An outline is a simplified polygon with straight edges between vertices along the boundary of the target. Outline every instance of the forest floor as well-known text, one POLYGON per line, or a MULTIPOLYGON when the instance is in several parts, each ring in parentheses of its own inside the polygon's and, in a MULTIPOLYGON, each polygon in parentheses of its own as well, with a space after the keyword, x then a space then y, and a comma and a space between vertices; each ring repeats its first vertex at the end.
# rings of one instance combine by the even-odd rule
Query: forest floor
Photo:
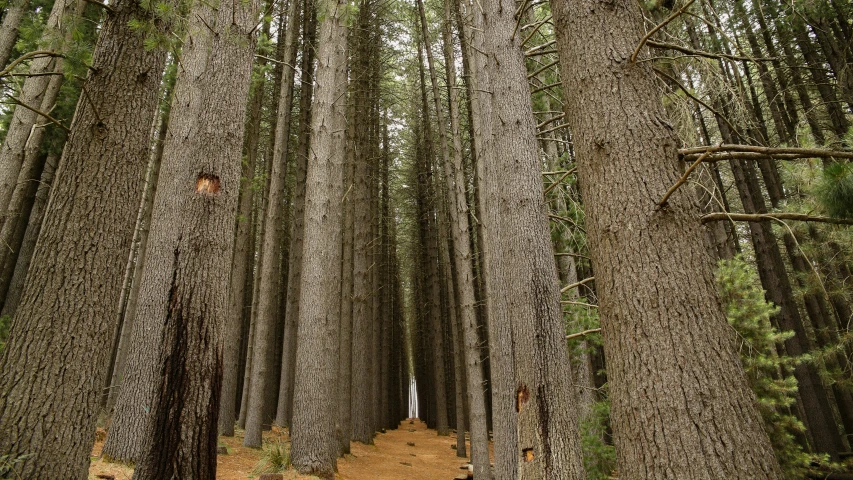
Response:
MULTIPOLYGON (((455 455, 455 436, 441 437, 419 420, 404 420, 397 429, 377 434, 373 446, 352 442, 352 453, 338 459, 338 480, 450 480, 465 472, 459 468, 468 461, 455 455)), ((243 431, 237 430, 235 437, 220 437, 220 445, 226 446, 228 455, 218 455, 217 480, 238 480, 258 478, 260 474, 256 470, 261 461, 262 450, 242 447, 243 431)), ((117 480, 131 480, 133 468, 124 464, 109 463, 99 457, 103 444, 104 432, 99 429, 89 472, 89 479, 110 478, 117 480)), ((288 443, 287 432, 276 429, 264 433, 265 444, 288 443)), ((317 477, 302 476, 290 469, 283 472, 285 480, 308 479, 317 477)))

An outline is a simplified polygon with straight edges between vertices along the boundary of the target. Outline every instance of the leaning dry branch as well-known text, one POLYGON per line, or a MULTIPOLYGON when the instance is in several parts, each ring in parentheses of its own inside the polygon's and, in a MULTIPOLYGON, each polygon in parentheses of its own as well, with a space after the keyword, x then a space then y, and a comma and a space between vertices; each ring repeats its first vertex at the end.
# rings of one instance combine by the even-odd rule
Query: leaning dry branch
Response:
POLYGON ((716 153, 706 158, 705 161, 713 161, 735 159, 771 158, 783 160, 791 160, 803 158, 830 158, 853 159, 853 152, 833 150, 809 148, 780 147, 776 148, 748 145, 727 144, 716 147, 696 147, 680 149, 679 153, 685 161, 695 160, 710 148, 715 148, 716 153))
POLYGON ((686 95, 697 103, 705 108, 715 115, 715 117, 723 120, 733 132, 735 132, 742 137, 742 136, 738 130, 728 119, 728 118, 690 92, 679 80, 656 68, 653 68, 654 71, 677 85, 686 95))
POLYGON ((686 182, 690 174, 710 155, 717 150, 713 148, 709 148, 689 167, 686 170, 679 180, 672 186, 668 190, 658 204, 658 208, 665 206, 673 193, 682 185, 686 182))
POLYGON ((42 116, 52 123, 56 124, 58 126, 67 132, 70 132, 70 129, 61 123, 61 122, 50 115, 22 102, 19 98, 14 97, 10 97, 14 102, 14 103, 34 112, 35 113, 42 116))
POLYGON ((849 225, 853 225, 853 219, 837 218, 796 213, 780 212, 761 214, 729 213, 725 212, 716 212, 700 216, 700 221, 704 224, 713 221, 728 220, 735 221, 758 222, 768 220, 778 221, 789 220, 836 224, 849 225))
POLYGON ((532 39, 532 38, 541 27, 552 19, 552 15, 548 15, 547 17, 538 23, 528 35, 521 43, 522 46, 532 39))
POLYGON ((563 118, 564 118, 565 114, 561 112, 561 114, 551 118, 542 122, 537 125, 537 130, 547 125, 563 118))
POLYGON ((693 4, 695 0, 690 0, 677 11, 674 12, 661 23, 656 26, 643 37, 630 58, 630 62, 634 63, 644 44, 648 41, 650 37, 673 20, 684 12, 689 6, 693 4))
POLYGON ((38 50, 36 51, 28 52, 15 60, 8 65, 4 70, 0 71, 0 78, 4 77, 10 72, 19 64, 24 61, 28 59, 40 57, 44 56, 63 57, 63 55, 59 53, 51 51, 43 50, 38 50))
MULTIPOLYGON (((591 329, 577 333, 571 334, 566 336, 566 340, 585 336, 589 334, 596 333, 600 333, 601 328, 594 328, 596 329, 591 329)), ((582 304, 588 306, 597 307, 597 306, 589 304, 582 304)), ((582 303, 580 302, 572 302, 575 303, 582 303)))
POLYGON ((539 74, 551 67, 552 67, 558 64, 559 62, 560 61, 556 60, 544 65, 535 71, 529 74, 527 78, 531 79, 535 77, 539 74))
POLYGON ((670 43, 647 40, 646 44, 655 48, 675 50, 686 54, 699 56, 714 59, 726 59, 738 61, 769 61, 776 60, 773 58, 757 58, 710 52, 697 50, 670 43))
POLYGON ((595 279, 594 275, 593 277, 589 277, 583 280, 570 284, 565 287, 561 289, 560 294, 564 293, 570 289, 578 287, 587 283, 594 280, 595 279))
POLYGON ((562 183, 563 180, 576 171, 576 168, 572 168, 564 173, 561 177, 554 182, 548 187, 547 187, 543 193, 545 195, 546 195, 558 185, 562 183))
POLYGON ((545 55, 558 53, 559 52, 555 49, 551 49, 551 50, 538 51, 530 53, 525 53, 526 58, 527 57, 532 57, 545 55))

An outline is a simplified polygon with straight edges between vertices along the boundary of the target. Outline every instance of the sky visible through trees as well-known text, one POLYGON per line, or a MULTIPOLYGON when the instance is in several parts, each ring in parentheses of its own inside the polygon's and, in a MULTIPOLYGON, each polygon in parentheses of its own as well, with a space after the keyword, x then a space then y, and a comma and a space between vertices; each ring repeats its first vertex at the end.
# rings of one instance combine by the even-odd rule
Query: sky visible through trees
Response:
POLYGON ((849 0, 223 0, 0 0, 0 478, 88 478, 97 431, 100 461, 133 467, 133 479, 214 479, 227 440, 259 453, 260 468, 335 479, 339 459, 414 417, 425 422, 428 434, 454 438, 456 454, 475 479, 853 479, 853 6, 849 0))

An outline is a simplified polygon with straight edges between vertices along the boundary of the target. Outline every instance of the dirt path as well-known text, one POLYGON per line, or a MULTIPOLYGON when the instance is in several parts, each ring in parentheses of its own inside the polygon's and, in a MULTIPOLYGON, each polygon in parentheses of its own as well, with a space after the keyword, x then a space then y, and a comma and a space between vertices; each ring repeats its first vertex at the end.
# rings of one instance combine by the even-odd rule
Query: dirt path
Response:
MULTIPOLYGON (((418 420, 402 421, 398 429, 376 435, 374 445, 352 443, 352 454, 338 460, 339 471, 337 478, 341 480, 453 480, 458 474, 466 473, 459 467, 468 460, 456 456, 456 450, 450 447, 455 444, 455 437, 439 437, 434 430, 427 429, 425 424, 418 420)), ((254 471, 260 460, 261 450, 242 447, 242 431, 238 431, 236 437, 220 437, 220 445, 225 445, 229 453, 218 457, 217 480, 233 480, 256 479, 260 476, 254 471)), ((93 450, 89 478, 94 480, 111 476, 116 480, 131 480, 133 469, 127 465, 108 463, 99 457, 103 442, 104 432, 99 430, 98 439, 93 450)), ((265 441, 276 442, 288 442, 286 433, 275 429, 264 434, 265 441)), ((291 470, 283 472, 285 480, 309 479, 317 477, 302 476, 291 470)))
POLYGON ((390 479, 397 480, 451 480, 456 476, 465 472, 458 468, 468 460, 456 456, 456 450, 450 447, 455 444, 455 437, 438 437, 435 430, 429 430, 423 422, 415 419, 411 424, 407 421, 403 421, 398 428, 376 436, 374 446, 357 443, 352 443, 352 454, 338 461, 339 479, 346 480, 390 479), (410 441, 414 446, 409 445, 410 441))

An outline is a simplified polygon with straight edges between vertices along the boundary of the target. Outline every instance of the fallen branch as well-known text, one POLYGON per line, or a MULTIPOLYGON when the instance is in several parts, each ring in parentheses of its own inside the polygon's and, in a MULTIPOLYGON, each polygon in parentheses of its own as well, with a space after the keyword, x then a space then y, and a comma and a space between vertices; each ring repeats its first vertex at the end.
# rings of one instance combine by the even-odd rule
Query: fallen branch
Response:
POLYGON ((834 224, 853 225, 853 219, 838 218, 821 216, 814 216, 805 214, 782 212, 759 214, 716 212, 700 216, 700 221, 704 224, 713 221, 728 220, 735 221, 758 222, 768 220, 780 221, 787 220, 803 221, 834 224))
POLYGON ((648 41, 651 36, 684 12, 689 6, 693 4, 695 0, 690 0, 678 10, 674 12, 661 23, 656 26, 643 37, 630 58, 630 62, 634 63, 638 55, 644 44, 648 41))
POLYGON ((573 334, 571 334, 566 336, 566 340, 574 338, 586 336, 586 335, 594 333, 600 333, 601 329, 602 328, 594 328, 596 329, 592 329, 573 334))

